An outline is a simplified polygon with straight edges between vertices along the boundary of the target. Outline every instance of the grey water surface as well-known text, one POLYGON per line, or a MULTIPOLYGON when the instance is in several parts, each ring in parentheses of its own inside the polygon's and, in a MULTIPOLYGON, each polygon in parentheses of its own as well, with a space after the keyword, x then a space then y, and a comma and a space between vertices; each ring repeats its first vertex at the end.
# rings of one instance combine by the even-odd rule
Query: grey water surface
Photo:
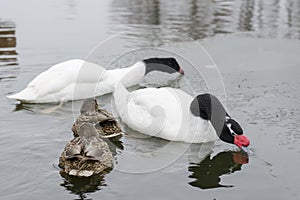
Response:
MULTIPOLYGON (((62 0, 27 1, 7 0, 0 0, 0 170, 0 199, 7 199, 187 199, 299 199, 300 131, 300 112, 299 108, 300 94, 299 68, 300 64, 300 4, 298 0, 248 0, 211 1, 207 0, 174 1, 160 0, 149 1, 127 0, 123 1, 109 0, 96 1, 62 0), (21 104, 5 97, 21 90, 38 74, 54 64, 73 58, 85 58, 104 66, 113 67, 125 67, 144 57, 174 55, 186 71, 186 76, 179 80, 167 82, 167 85, 181 88, 192 95, 213 90, 212 83, 216 82, 223 86, 221 95, 225 95, 224 102, 230 114, 239 121, 251 142, 250 147, 254 154, 248 155, 239 151, 236 147, 221 142, 204 144, 188 144, 168 141, 144 136, 123 126, 128 133, 115 148, 115 167, 109 173, 89 178, 78 178, 61 175, 57 166, 58 158, 66 143, 72 138, 71 127, 74 120, 79 114, 79 109, 82 101, 69 102, 50 114, 41 114, 54 104, 21 104), (94 47, 114 34, 118 34, 98 47, 92 51, 94 47), (189 63, 189 58, 195 58, 194 63, 189 63)), ((148 76, 142 86, 158 86, 164 84, 165 75, 148 76)), ((98 98, 100 105, 115 113, 110 94, 98 98)))

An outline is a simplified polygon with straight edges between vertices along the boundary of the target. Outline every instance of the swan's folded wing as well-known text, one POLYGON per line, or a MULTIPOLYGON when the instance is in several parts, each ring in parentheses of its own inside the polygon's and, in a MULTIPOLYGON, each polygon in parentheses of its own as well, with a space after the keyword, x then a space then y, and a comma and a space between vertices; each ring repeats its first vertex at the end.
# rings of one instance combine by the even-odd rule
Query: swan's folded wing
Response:
POLYGON ((22 101, 34 103, 49 102, 53 102, 63 100, 71 100, 72 97, 78 99, 83 97, 89 97, 94 95, 95 91, 98 86, 99 82, 106 78, 106 70, 102 67, 96 64, 91 63, 78 59, 75 59, 67 61, 55 65, 40 74, 31 81, 25 89, 13 95, 8 96, 8 98, 15 99, 22 101), (79 93, 79 98, 75 95, 79 93))
POLYGON ((99 82, 104 75, 106 70, 102 67, 98 65, 78 59, 74 59, 57 64, 45 71, 40 74, 27 85, 34 90, 38 97, 47 94, 55 93, 73 84, 80 83, 95 83, 99 82))
MULTIPOLYGON (((158 89, 154 88, 148 88, 144 90, 139 90, 129 93, 126 89, 122 84, 118 84, 115 86, 114 97, 116 106, 119 114, 124 123, 128 125, 131 129, 150 135, 154 135, 161 130, 166 122, 166 112, 162 101, 165 101, 165 93, 158 89)), ((170 93, 168 91, 165 92, 170 93)))
POLYGON ((128 107, 128 113, 124 120, 126 124, 133 129, 146 134, 154 136, 163 129, 168 120, 166 117, 168 110, 166 110, 164 106, 159 99, 161 95, 156 88, 151 89, 147 89, 147 93, 134 92, 130 95, 127 107, 128 107))

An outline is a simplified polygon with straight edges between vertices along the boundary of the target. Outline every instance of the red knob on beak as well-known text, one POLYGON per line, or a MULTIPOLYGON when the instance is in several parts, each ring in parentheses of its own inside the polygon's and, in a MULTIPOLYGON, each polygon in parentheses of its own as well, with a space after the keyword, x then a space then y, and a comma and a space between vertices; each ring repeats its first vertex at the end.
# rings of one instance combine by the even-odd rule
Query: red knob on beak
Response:
POLYGON ((180 67, 178 72, 183 75, 184 75, 184 70, 181 68, 180 67))
POLYGON ((244 135, 237 135, 235 136, 234 137, 234 144, 236 145, 240 148, 249 146, 250 142, 250 140, 244 135))

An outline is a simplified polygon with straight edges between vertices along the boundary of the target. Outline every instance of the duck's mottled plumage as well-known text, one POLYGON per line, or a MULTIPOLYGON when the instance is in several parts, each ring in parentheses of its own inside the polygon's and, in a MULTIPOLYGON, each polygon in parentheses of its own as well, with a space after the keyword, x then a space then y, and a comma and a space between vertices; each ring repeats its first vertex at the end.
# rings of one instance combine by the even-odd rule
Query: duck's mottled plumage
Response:
POLYGON ((107 138, 108 137, 116 137, 121 136, 122 132, 121 127, 117 121, 115 119, 112 114, 103 109, 98 109, 98 105, 96 100, 92 98, 85 100, 80 110, 81 115, 78 117, 72 127, 72 130, 76 138, 78 135, 78 131, 83 124, 87 123, 91 123, 95 125, 97 133, 101 137, 107 138))
POLYGON ((112 168, 113 164, 113 157, 111 152, 107 143, 100 138, 99 138, 95 128, 93 124, 89 123, 83 124, 78 132, 78 136, 71 140, 65 147, 59 159, 59 165, 63 170, 65 172, 70 175, 81 176, 90 176, 94 174, 98 174, 108 169, 112 168))

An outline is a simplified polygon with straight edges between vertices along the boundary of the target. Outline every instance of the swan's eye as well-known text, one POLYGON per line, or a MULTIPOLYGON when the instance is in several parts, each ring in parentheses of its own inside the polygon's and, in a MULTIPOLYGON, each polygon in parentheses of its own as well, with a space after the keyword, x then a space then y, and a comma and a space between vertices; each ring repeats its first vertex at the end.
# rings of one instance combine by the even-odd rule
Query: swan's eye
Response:
POLYGON ((236 134, 232 129, 232 124, 230 123, 228 123, 227 126, 232 136, 235 136, 236 134))

